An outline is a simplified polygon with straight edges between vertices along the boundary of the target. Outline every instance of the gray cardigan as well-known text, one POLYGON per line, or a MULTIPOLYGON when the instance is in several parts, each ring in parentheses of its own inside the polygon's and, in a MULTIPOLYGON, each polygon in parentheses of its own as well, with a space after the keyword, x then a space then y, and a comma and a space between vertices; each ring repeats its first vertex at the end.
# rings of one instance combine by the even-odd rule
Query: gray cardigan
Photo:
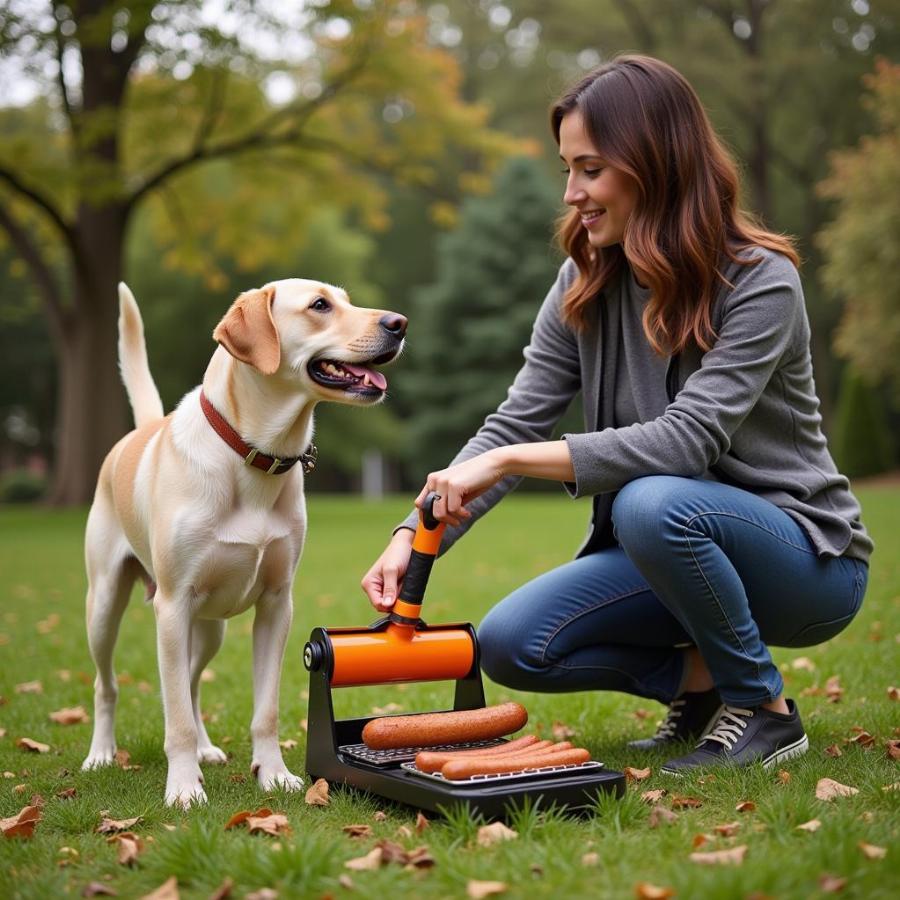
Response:
MULTIPOLYGON (((572 260, 565 261, 537 316, 525 360, 504 401, 455 457, 454 464, 499 446, 547 440, 575 394, 582 389, 585 432, 562 435, 569 445, 576 481, 564 485, 572 497, 593 497, 591 524, 579 556, 613 543, 609 511, 616 491, 629 481, 652 473, 711 478, 749 490, 783 508, 804 528, 819 556, 847 555, 867 561, 873 545, 860 520, 860 508, 846 478, 837 471, 823 435, 811 364, 810 333, 798 271, 785 256, 756 247, 751 254, 763 258, 756 266, 730 264, 724 273, 735 288, 722 287, 713 307, 713 322, 718 338, 710 351, 689 350, 669 360, 666 381, 669 403, 661 417, 617 429, 613 417, 621 295, 634 283, 629 271, 599 295, 586 328, 576 331, 563 324, 560 314, 562 297, 578 272, 572 260)), ((458 528, 447 528, 442 553, 521 480, 510 476, 466 506, 474 515, 458 528)), ((401 526, 416 528, 415 512, 401 526)))

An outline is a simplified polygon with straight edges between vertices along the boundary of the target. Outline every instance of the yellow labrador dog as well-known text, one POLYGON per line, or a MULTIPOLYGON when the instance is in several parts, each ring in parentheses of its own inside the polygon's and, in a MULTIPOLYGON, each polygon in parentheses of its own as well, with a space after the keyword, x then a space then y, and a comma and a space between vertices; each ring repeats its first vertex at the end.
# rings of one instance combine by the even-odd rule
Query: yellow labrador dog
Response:
POLYGON ((88 642, 96 665, 94 732, 85 770, 115 761, 114 716, 118 690, 111 660, 120 622, 136 578, 144 578, 155 611, 168 766, 165 801, 185 807, 206 800, 199 763, 224 763, 226 755, 210 741, 200 715, 199 676, 222 644, 226 619, 254 606, 253 665, 252 769, 262 790, 299 788, 303 782, 285 767, 277 737, 279 685, 284 650, 292 617, 292 586, 305 535, 304 468, 312 464, 313 407, 322 400, 369 406, 382 400, 387 386, 384 376, 372 367, 392 361, 402 350, 407 320, 396 313, 353 307, 343 289, 313 281, 289 278, 240 295, 213 332, 218 344, 201 383, 166 417, 148 366, 141 317, 131 291, 120 284, 119 353, 121 370, 137 426, 110 451, 102 467, 86 530, 88 642))

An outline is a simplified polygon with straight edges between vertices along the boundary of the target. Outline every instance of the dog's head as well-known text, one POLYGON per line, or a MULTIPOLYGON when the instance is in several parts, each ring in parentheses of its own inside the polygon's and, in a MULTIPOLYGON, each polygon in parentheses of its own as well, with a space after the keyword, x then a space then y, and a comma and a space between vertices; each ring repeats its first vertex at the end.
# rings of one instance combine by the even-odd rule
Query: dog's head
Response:
POLYGON ((262 288, 241 293, 214 331, 213 336, 234 358, 269 376, 277 375, 296 383, 321 399, 349 403, 376 403, 384 397, 387 385, 384 375, 372 367, 391 362, 402 350, 407 321, 404 316, 392 312, 354 307, 343 289, 324 283, 301 279, 288 279, 267 284, 262 288))

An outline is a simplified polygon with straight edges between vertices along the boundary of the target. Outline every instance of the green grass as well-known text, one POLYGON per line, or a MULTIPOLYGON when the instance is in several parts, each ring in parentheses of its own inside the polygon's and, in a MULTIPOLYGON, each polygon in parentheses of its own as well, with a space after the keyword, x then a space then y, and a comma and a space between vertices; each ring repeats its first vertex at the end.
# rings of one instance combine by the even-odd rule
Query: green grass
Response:
MULTIPOLYGON (((900 684, 900 488, 886 487, 859 491, 877 550, 864 609, 850 628, 830 643, 800 651, 775 650, 792 697, 836 674, 846 692, 837 705, 815 694, 799 699, 812 750, 784 767, 792 777, 786 786, 759 768, 678 782, 675 791, 703 799, 702 808, 684 810, 675 824, 651 830, 641 791, 673 786, 656 772, 663 757, 639 758, 625 750, 626 740, 651 733, 663 707, 614 694, 519 695, 488 683, 488 702, 516 696, 546 731, 559 719, 577 730, 578 740, 611 767, 651 765, 653 777, 629 788, 624 801, 601 800, 595 816, 577 821, 551 811, 527 810, 512 820, 520 838, 485 849, 475 845, 477 824, 458 814, 411 838, 397 837, 397 827, 415 823, 415 813, 372 798, 335 790, 329 808, 308 807, 302 793, 263 798, 250 775, 250 614, 231 621, 224 649, 212 663, 215 679, 203 687, 210 734, 231 756, 228 766, 206 768, 209 805, 184 814, 163 807, 165 764, 152 611, 136 593, 123 623, 116 658, 121 684, 117 739, 140 769, 80 772, 91 725, 54 725, 47 714, 66 705, 92 707, 92 671, 84 635, 81 541, 85 512, 0 509, 0 698, 0 771, 15 774, 0 780, 0 818, 16 813, 34 792, 47 799, 33 840, 0 840, 0 897, 78 896, 90 880, 107 880, 120 897, 140 897, 176 874, 182 898, 205 898, 228 876, 234 881, 233 898, 269 886, 283 897, 461 897, 469 879, 506 881, 509 897, 633 897, 637 881, 669 886, 682 898, 740 898, 759 893, 778 898, 822 896, 817 879, 825 872, 848 878, 842 897, 894 897, 900 884, 900 792, 883 792, 881 787, 900 780, 900 766, 887 758, 884 743, 900 725, 900 703, 888 699, 887 686, 900 684), (410 848, 426 842, 437 864, 429 871, 407 871, 396 865, 353 874, 353 892, 339 884, 345 861, 369 851, 374 840, 350 840, 340 829, 350 823, 371 823, 376 838, 394 838, 410 848), (116 818, 143 816, 135 831, 153 839, 133 869, 117 865, 114 848, 95 832, 101 809, 116 818), (689 862, 694 836, 739 819, 742 827, 735 838, 718 838, 703 850, 749 845, 742 867, 700 866, 689 862), (287 813, 294 832, 277 840, 222 829, 232 813, 264 805, 287 813), (830 804, 814 799, 815 782, 824 775, 860 789, 857 796, 830 804), (879 739, 871 750, 841 743, 859 725, 879 739), (49 754, 28 754, 14 744, 23 735, 52 745, 49 754), (860 840, 889 849, 884 860, 868 861, 857 847, 860 840), (36 679, 43 683, 42 694, 15 693, 15 684, 36 679), (812 835, 794 828, 815 816, 823 826, 812 835), (812 659, 815 671, 788 668, 799 655, 812 659), (77 850, 69 865, 60 868, 60 847, 77 850), (823 749, 836 742, 844 750, 840 759, 826 756, 823 749), (749 798, 756 811, 738 814, 734 806, 749 798), (74 785, 74 799, 56 799, 56 792, 74 785), (595 867, 581 864, 586 852, 598 854, 595 867), (387 811, 387 820, 373 821, 377 809, 387 811), (634 717, 640 708, 652 711, 648 719, 634 717)), ((299 741, 284 757, 295 773, 303 770, 306 673, 301 662, 301 648, 313 625, 363 625, 374 617, 357 584, 406 507, 405 499, 368 505, 356 499, 312 497, 310 503, 311 530, 296 586, 296 615, 283 677, 280 738, 299 741)), ((586 507, 560 498, 520 496, 503 503, 434 570, 427 603, 429 621, 479 620, 494 601, 527 578, 569 558, 581 538, 586 507)), ((338 715, 368 714, 373 706, 394 702, 411 711, 445 707, 451 700, 449 684, 349 689, 338 694, 338 715)))

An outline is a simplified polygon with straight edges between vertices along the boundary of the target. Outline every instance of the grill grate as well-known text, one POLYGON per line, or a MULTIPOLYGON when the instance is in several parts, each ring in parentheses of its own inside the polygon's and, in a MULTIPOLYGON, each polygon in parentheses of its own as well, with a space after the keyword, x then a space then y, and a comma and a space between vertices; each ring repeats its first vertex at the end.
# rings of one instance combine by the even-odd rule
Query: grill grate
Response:
POLYGON ((540 778, 560 774, 577 774, 593 772, 604 768, 604 763, 590 760, 584 763, 564 765, 539 767, 519 772, 500 774, 484 774, 473 776, 468 779, 445 779, 441 772, 427 773, 416 768, 414 762, 403 763, 401 767, 405 770, 420 777, 439 781, 443 783, 456 786, 479 785, 498 781, 503 782, 515 780, 540 778))
POLYGON ((447 751, 490 748, 506 742, 502 740, 492 740, 433 746, 376 750, 368 747, 363 743, 339 746, 339 751, 345 755, 377 766, 391 766, 406 762, 412 762, 419 751, 447 751))

